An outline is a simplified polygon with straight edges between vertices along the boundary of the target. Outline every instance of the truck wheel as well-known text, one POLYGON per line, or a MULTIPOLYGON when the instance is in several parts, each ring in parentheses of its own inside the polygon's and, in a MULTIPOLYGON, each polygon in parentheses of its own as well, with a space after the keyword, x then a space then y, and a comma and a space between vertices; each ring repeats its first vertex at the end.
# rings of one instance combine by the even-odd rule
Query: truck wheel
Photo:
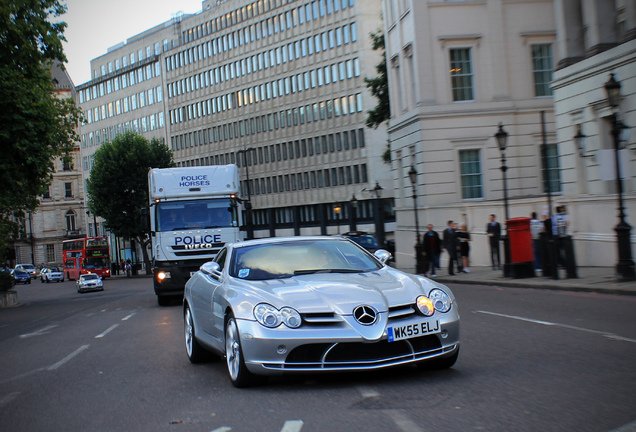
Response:
POLYGON ((168 296, 163 296, 157 295, 157 299, 158 305, 163 307, 165 306, 169 306, 170 304, 170 297, 168 296))

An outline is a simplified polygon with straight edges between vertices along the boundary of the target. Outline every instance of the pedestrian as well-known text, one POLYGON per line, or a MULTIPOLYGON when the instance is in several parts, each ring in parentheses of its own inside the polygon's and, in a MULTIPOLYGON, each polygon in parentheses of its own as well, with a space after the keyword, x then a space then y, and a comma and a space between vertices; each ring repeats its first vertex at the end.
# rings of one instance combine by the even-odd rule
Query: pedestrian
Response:
POLYGON ((131 265, 131 261, 129 258, 125 263, 126 276, 129 278, 131 277, 131 271, 132 267, 131 265))
POLYGON ((433 230, 433 225, 428 223, 428 230, 423 237, 423 250, 427 259, 431 277, 436 277, 436 269, 440 268, 441 241, 438 233, 433 230))
POLYGON ((500 252, 499 244, 501 235, 501 228, 500 224, 496 220, 495 214, 490 214, 490 221, 486 227, 486 231, 489 238, 490 251, 492 266, 493 270, 497 269, 501 269, 500 252))
POLYGON ((455 275, 454 268, 454 264, 459 265, 457 261, 457 238, 455 229, 455 225, 452 220, 448 220, 447 227, 443 233, 443 249, 447 251, 449 260, 448 265, 448 275, 455 275))
POLYGON ((538 220, 536 211, 531 213, 530 228, 532 237, 533 257, 534 255, 535 269, 537 272, 542 270, 541 243, 540 242, 540 235, 544 228, 544 223, 538 220))
POLYGON ((468 232, 466 224, 461 224, 461 230, 457 231, 457 235, 459 242, 459 249, 462 262, 462 272, 466 273, 470 273, 469 266, 469 257, 470 247, 469 243, 471 239, 470 233, 468 232))
POLYGON ((552 236, 555 241, 555 249, 557 264, 563 268, 567 268, 567 261, 565 255, 565 248, 566 238, 568 234, 568 230, 569 222, 565 205, 555 207, 556 212, 552 217, 551 223, 552 229, 552 236))

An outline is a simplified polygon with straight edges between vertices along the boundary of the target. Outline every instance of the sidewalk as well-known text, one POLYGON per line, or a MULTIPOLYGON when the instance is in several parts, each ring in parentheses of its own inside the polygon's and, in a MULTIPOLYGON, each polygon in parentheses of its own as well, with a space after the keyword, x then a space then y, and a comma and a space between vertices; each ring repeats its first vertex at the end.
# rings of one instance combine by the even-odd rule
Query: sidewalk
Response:
POLYGON ((559 290, 636 296, 636 282, 618 282, 615 277, 615 267, 577 267, 578 278, 567 279, 565 272, 561 270, 558 280, 548 277, 543 277, 539 271, 536 277, 520 279, 507 278, 503 277, 503 270, 493 270, 489 267, 471 267, 469 273, 458 273, 454 276, 449 276, 446 269, 439 269, 433 280, 446 284, 452 283, 475 284, 508 287, 529 288, 559 290))

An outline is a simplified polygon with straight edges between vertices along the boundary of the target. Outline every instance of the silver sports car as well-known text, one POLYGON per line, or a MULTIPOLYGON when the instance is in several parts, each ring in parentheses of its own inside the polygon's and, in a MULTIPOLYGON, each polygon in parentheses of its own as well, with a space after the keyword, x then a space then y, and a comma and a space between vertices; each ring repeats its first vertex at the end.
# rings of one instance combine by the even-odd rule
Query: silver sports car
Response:
POLYGON ((317 236, 261 239, 230 244, 220 251, 215 260, 205 264, 186 284, 184 300, 185 340, 187 356, 194 363, 225 356, 230 379, 236 387, 251 385, 264 375, 299 372, 370 370, 411 363, 430 368, 448 368, 455 364, 459 351, 459 313, 453 293, 446 287, 426 278, 402 272, 384 264, 391 254, 381 249, 373 255, 346 238, 317 236))

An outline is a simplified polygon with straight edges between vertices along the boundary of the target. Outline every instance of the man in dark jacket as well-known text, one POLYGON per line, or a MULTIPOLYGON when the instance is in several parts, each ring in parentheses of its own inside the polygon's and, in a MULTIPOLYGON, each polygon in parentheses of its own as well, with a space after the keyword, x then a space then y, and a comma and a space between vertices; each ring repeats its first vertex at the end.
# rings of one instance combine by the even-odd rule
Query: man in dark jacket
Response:
POLYGON ((453 221, 449 219, 447 228, 443 231, 443 248, 447 251, 449 256, 448 271, 448 275, 455 275, 454 268, 454 263, 457 263, 457 238, 455 230, 453 221))
POLYGON ((491 213, 490 217, 490 221, 487 225, 486 229, 489 239, 492 268, 493 270, 497 269, 501 269, 500 254, 500 250, 499 245, 501 234, 501 227, 499 223, 495 219, 495 215, 491 213))
POLYGON ((423 239, 423 251, 426 256, 428 263, 428 267, 430 271, 432 277, 436 277, 436 269, 440 268, 439 260, 441 252, 441 241, 438 233, 433 230, 433 225, 429 223, 428 227, 428 231, 424 234, 423 239))

